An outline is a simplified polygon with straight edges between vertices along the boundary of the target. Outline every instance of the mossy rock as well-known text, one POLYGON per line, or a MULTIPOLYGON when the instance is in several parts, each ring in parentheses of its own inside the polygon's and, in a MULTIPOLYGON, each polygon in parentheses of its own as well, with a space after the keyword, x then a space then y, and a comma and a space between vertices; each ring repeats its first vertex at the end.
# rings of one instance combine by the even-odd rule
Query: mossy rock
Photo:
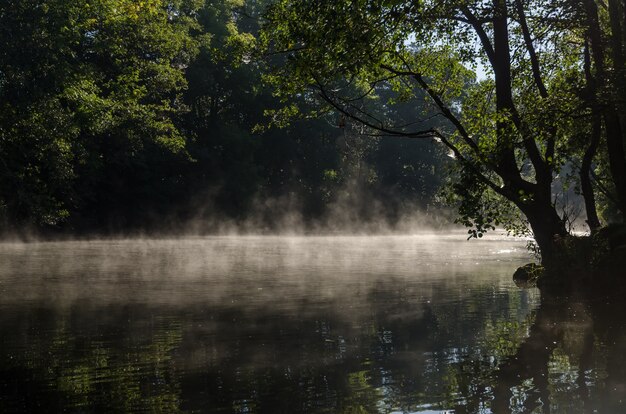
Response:
POLYGON ((517 269, 513 276, 513 279, 516 285, 523 288, 528 287, 532 287, 536 286, 538 281, 545 271, 544 267, 538 264, 534 263, 529 263, 517 269))

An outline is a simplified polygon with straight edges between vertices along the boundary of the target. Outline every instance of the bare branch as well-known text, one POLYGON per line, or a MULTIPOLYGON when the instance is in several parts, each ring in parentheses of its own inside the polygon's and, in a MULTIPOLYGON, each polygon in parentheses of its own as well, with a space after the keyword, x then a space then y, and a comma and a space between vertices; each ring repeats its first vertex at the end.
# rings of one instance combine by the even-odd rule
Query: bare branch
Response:
POLYGON ((409 69, 404 71, 396 69, 388 65, 382 65, 381 67, 393 73, 413 77, 420 86, 433 100, 442 113, 455 127, 464 141, 478 154, 480 152, 478 146, 474 140, 472 140, 469 134, 461 122, 445 104, 437 93, 423 78, 420 74, 409 69))
MULTIPOLYGON (((317 85, 320 97, 339 112, 344 115, 380 133, 371 136, 380 137, 428 138, 437 138, 452 151, 455 157, 463 166, 467 168, 482 182, 488 186, 494 191, 499 194, 510 199, 515 199, 516 195, 511 193, 504 187, 500 187, 481 172, 479 167, 465 157, 461 152, 458 147, 451 142, 442 132, 435 128, 432 128, 418 131, 408 132, 401 131, 384 126, 384 124, 377 125, 355 114, 347 109, 330 96, 321 83, 316 80, 317 85)), ((476 145, 473 141, 469 141, 476 145)))
POLYGON ((478 167, 467 159, 454 144, 453 144, 439 131, 435 130, 436 136, 438 138, 452 151, 456 159, 472 172, 478 179, 489 187, 498 194, 510 199, 514 196, 505 188, 499 186, 482 173, 478 167))
POLYGON ((434 129, 430 129, 408 132, 401 131, 385 126, 383 122, 376 119, 376 118, 361 111, 365 115, 379 122, 379 125, 357 115, 347 109, 330 96, 323 86, 318 81, 319 96, 325 101, 342 114, 368 127, 381 132, 390 136, 406 137, 413 138, 434 138, 434 129))

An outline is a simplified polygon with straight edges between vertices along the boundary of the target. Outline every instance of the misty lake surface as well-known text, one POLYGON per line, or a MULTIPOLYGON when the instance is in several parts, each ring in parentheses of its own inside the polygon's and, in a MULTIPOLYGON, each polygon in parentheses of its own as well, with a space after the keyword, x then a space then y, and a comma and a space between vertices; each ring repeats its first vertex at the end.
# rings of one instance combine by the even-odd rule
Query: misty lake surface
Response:
POLYGON ((525 248, 525 241, 496 235, 467 242, 461 232, 441 235, 297 237, 261 236, 196 237, 161 240, 113 240, 0 244, 0 413, 44 412, 353 413, 625 412, 622 401, 626 395, 624 316, 611 307, 593 311, 584 301, 542 301, 538 289, 518 289, 511 280, 515 268, 532 260, 525 248))

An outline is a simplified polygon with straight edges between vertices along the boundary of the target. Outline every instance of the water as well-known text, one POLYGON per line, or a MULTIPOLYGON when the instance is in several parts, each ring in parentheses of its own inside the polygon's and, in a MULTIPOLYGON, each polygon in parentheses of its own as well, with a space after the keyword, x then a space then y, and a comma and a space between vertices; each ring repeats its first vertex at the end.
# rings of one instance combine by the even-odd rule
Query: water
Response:
POLYGON ((431 413, 548 412, 620 412, 626 387, 623 351, 626 344, 623 322, 615 321, 616 310, 575 300, 541 302, 538 290, 518 290, 510 280, 514 269, 530 260, 523 241, 499 237, 467 242, 459 233, 435 236, 333 237, 218 237, 159 240, 80 241, 25 244, 0 244, 0 412, 63 412, 386 413, 431 413))

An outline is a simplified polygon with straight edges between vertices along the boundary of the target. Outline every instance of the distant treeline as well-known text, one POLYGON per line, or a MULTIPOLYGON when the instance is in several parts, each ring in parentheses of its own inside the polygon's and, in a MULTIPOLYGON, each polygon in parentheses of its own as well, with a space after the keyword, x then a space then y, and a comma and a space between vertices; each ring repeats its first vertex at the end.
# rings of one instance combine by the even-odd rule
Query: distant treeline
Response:
MULTIPOLYGON (((260 214, 269 227, 273 219, 286 213, 284 206, 297 209, 304 219, 314 221, 328 214, 329 206, 344 205, 354 215, 366 219, 382 213, 392 220, 405 209, 431 206, 442 180, 445 156, 439 147, 426 140, 374 138, 336 113, 328 112, 282 125, 281 115, 289 104, 276 98, 263 80, 268 57, 257 52, 256 43, 266 1, 200 0, 5 0, 0 3, 0 221, 5 231, 27 228, 82 232, 157 229, 162 223, 221 217, 236 221, 260 214)), ((400 119, 422 103, 414 99, 396 107, 384 116, 400 119)), ((303 106, 309 97, 298 92, 291 98, 303 106)), ((393 93, 380 86, 380 94, 393 93)))

